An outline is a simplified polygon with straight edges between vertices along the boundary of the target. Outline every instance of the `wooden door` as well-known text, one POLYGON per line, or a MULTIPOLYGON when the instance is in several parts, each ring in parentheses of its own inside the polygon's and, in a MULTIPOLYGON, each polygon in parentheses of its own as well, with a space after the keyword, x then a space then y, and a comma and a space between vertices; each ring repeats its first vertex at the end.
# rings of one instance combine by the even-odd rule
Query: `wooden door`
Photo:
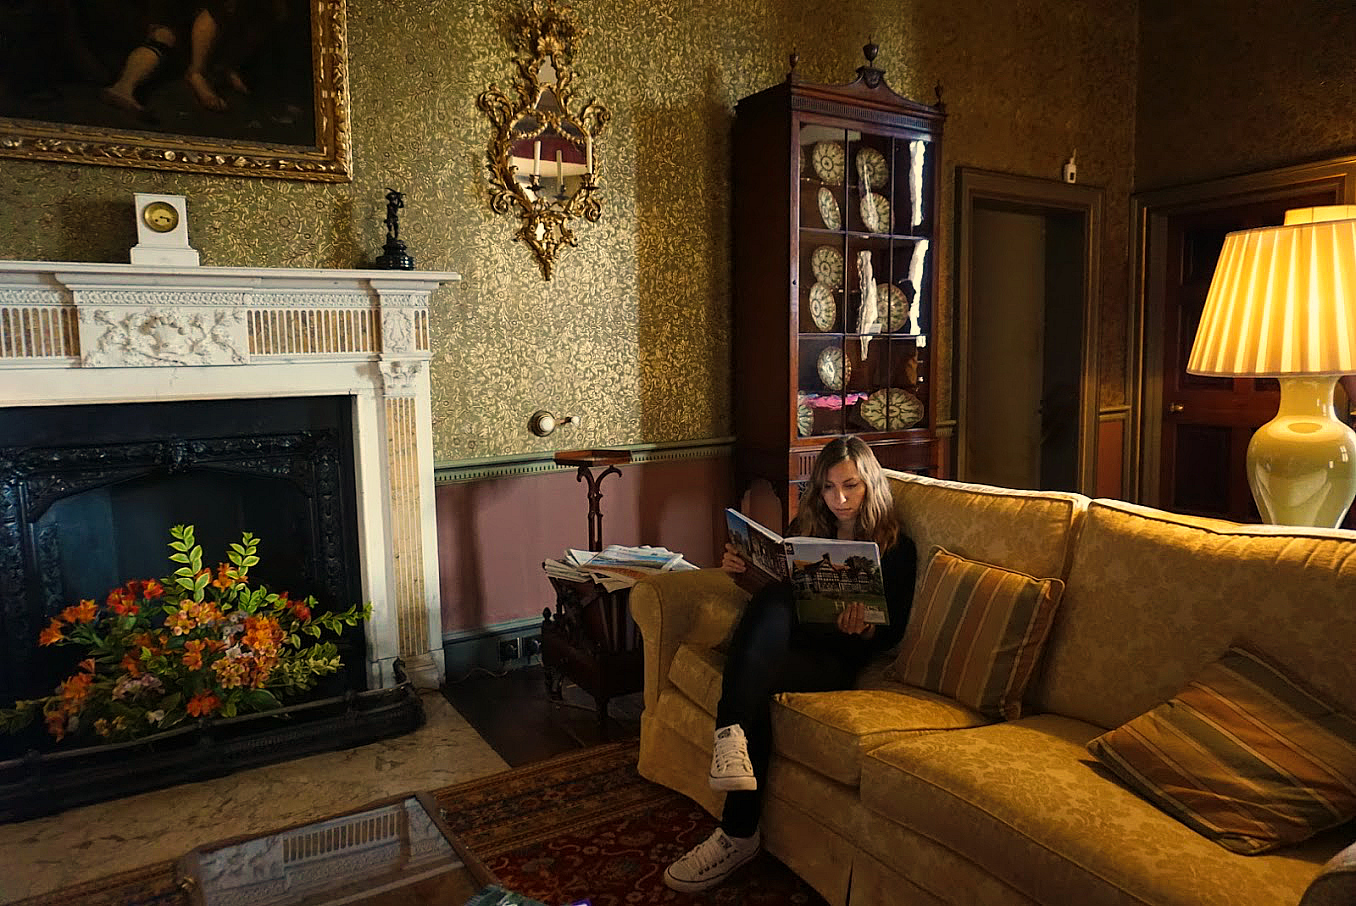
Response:
POLYGON ((1224 237, 1231 231, 1281 224, 1288 209, 1342 203, 1341 187, 1330 183, 1319 186, 1304 184, 1251 199, 1227 198, 1166 216, 1162 220, 1165 253, 1162 288, 1162 377, 1158 506, 1169 510, 1242 522, 1256 522, 1261 520, 1247 483, 1245 464, 1247 446, 1255 430, 1275 415, 1279 399, 1278 381, 1271 378, 1227 378, 1190 375, 1185 369, 1224 237))

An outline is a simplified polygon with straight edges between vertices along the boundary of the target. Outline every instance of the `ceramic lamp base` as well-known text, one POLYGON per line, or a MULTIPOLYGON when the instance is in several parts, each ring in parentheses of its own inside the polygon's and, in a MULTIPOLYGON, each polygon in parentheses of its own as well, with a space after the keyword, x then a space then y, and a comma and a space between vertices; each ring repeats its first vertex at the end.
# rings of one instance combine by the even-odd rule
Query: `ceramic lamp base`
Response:
POLYGON ((1337 419, 1333 403, 1336 376, 1280 378, 1281 400, 1277 416, 1256 431, 1247 450, 1248 481, 1261 516, 1267 523, 1324 527, 1338 527, 1356 496, 1356 432, 1337 419))

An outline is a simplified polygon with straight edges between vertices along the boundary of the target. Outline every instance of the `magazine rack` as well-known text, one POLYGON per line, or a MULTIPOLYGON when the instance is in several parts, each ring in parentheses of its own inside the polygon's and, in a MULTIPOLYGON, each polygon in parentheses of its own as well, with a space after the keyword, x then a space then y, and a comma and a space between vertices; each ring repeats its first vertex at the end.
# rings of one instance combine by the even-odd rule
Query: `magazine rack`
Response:
POLYGON ((541 632, 541 654, 548 694, 554 700, 561 700, 563 681, 568 677, 594 698, 600 730, 606 736, 607 704, 612 697, 638 692, 643 689, 643 650, 640 634, 629 610, 629 587, 610 592, 594 581, 578 581, 548 576, 556 595, 556 609, 544 608, 541 632))

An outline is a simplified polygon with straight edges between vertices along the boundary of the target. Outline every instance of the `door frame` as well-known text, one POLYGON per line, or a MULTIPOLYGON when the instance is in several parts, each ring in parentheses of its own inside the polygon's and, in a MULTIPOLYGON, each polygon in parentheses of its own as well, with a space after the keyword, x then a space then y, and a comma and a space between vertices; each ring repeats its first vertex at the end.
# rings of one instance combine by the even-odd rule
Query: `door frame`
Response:
POLYGON ((966 473, 967 420, 971 358, 969 320, 974 305, 971 266, 974 254, 973 211, 978 206, 997 203, 1023 208, 1038 214, 1082 216, 1084 224, 1084 269, 1082 285, 1082 331, 1080 355, 1080 387, 1078 411, 1077 490, 1091 496, 1096 486, 1096 459, 1098 432, 1099 307, 1098 290, 1101 284, 1104 188, 957 166, 957 206, 956 303, 952 328, 956 351, 954 366, 956 437, 952 446, 954 475, 963 479, 966 473))
POLYGON ((1134 406, 1138 416, 1133 419, 1129 462, 1139 464, 1132 472, 1128 499, 1154 506, 1160 505, 1161 489, 1160 477, 1163 406, 1164 307, 1162 290, 1167 274, 1166 226, 1171 217, 1208 211, 1216 208, 1270 200, 1303 189, 1333 188, 1337 203, 1356 204, 1356 155, 1143 192, 1132 196, 1133 255, 1130 329, 1131 373, 1135 375, 1134 406))

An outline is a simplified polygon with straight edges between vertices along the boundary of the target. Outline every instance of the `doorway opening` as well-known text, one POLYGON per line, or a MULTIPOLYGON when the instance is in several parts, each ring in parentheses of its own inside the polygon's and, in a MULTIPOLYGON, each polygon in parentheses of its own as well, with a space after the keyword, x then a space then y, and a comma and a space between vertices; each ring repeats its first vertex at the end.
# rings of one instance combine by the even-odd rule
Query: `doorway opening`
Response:
POLYGON ((957 431, 955 475, 961 480, 1014 488, 1092 492, 1095 479, 1096 409, 1096 307, 1092 288, 1098 286, 1102 192, 1096 188, 961 168, 960 181, 957 317, 957 431))

